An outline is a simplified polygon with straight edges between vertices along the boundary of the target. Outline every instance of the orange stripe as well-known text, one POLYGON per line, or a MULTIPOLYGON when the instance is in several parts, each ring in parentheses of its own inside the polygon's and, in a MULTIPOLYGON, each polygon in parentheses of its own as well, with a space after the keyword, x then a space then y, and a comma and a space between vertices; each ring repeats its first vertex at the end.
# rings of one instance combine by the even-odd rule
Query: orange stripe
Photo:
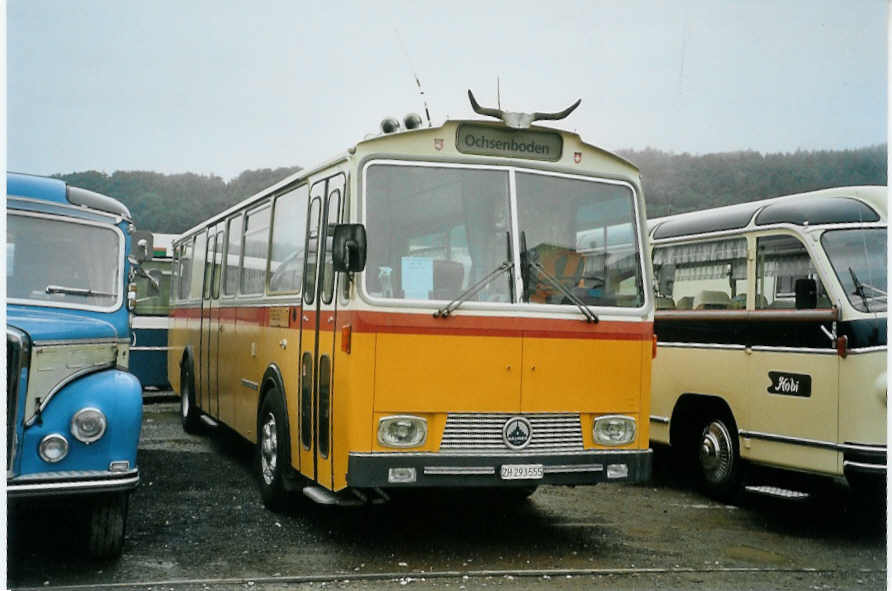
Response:
MULTIPOLYGON (((582 320, 480 316, 452 316, 445 319, 433 317, 432 313, 415 314, 367 311, 342 311, 337 313, 338 326, 351 325, 353 332, 366 333, 473 336, 557 338, 650 341, 653 334, 653 323, 644 321, 622 322, 605 320, 593 325, 582 320)), ((269 326, 269 307, 239 307, 235 308, 219 308, 219 313, 236 317, 236 323, 269 326)), ((291 306, 289 310, 289 323, 292 328, 299 328, 301 316, 305 316, 310 327, 316 323, 316 310, 301 312, 300 308, 291 306)), ((198 318, 201 310, 192 308, 172 310, 171 316, 198 318)), ((332 310, 322 310, 323 319, 332 314, 332 310)))

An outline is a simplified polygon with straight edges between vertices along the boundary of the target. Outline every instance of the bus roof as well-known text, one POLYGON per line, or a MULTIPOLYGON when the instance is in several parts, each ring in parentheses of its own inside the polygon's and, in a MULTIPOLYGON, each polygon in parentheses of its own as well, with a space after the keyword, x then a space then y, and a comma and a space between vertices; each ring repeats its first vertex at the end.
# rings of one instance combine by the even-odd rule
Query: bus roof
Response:
POLYGON ((130 220, 131 216, 129 209, 118 201, 108 196, 84 189, 67 185, 63 180, 21 173, 7 172, 7 195, 14 197, 22 197, 47 201, 68 205, 80 206, 99 211, 112 214, 130 220))
MULTIPOLYGON (((285 187, 352 158, 356 155, 376 153, 389 154, 395 157, 411 154, 415 156, 435 158, 450 155, 454 157, 464 155, 454 148, 458 128, 462 125, 484 126, 496 129, 513 130, 500 121, 482 120, 448 120, 436 127, 422 127, 410 130, 403 129, 392 133, 382 133, 368 136, 343 152, 315 166, 297 171, 273 185, 269 186, 183 232, 174 242, 178 242, 183 238, 203 228, 211 225, 248 206, 255 201, 259 201, 285 187), (439 148, 434 140, 443 140, 439 148)), ((577 133, 549 127, 531 126, 527 132, 560 134, 566 144, 560 161, 525 160, 516 157, 512 158, 492 157, 492 164, 505 164, 510 162, 519 166, 531 166, 547 164, 582 173, 587 172, 583 163, 573 161, 576 152, 589 152, 595 154, 604 161, 611 162, 617 174, 639 174, 639 169, 634 163, 616 154, 583 141, 577 133)), ((466 158, 480 158, 478 154, 466 158)))
POLYGON ((785 223, 797 225, 811 225, 886 221, 888 188, 884 186, 852 186, 848 187, 837 187, 720 207, 652 219, 648 223, 652 239, 657 240, 700 234, 741 229, 753 224, 757 226, 785 223))

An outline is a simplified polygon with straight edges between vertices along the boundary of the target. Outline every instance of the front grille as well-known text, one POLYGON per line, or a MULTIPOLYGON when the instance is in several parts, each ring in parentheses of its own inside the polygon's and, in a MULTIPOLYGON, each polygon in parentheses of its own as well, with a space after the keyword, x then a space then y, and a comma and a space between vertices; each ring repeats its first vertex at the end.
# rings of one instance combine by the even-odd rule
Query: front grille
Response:
POLYGON ((27 334, 12 327, 7 327, 7 436, 6 440, 7 448, 7 457, 6 462, 8 474, 12 468, 16 443, 15 439, 19 393, 18 389, 22 370, 28 363, 29 350, 27 334))
POLYGON ((522 414, 496 413, 453 413, 448 415, 440 447, 440 451, 496 452, 513 451, 504 443, 502 431, 505 424, 511 417, 522 416, 530 422, 532 429, 531 439, 528 445, 519 451, 524 452, 558 453, 583 451, 583 439, 579 414, 565 413, 544 413, 522 414))

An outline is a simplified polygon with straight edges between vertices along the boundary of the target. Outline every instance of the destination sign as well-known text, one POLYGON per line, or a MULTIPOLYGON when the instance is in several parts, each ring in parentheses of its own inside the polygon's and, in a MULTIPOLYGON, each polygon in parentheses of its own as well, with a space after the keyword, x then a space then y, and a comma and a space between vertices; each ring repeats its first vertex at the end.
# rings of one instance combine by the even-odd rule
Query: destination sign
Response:
POLYGON ((526 130, 513 130, 481 125, 463 124, 458 127, 456 145, 459 152, 470 154, 492 156, 504 156, 514 158, 522 158, 539 160, 556 161, 561 158, 563 143, 560 133, 526 130))

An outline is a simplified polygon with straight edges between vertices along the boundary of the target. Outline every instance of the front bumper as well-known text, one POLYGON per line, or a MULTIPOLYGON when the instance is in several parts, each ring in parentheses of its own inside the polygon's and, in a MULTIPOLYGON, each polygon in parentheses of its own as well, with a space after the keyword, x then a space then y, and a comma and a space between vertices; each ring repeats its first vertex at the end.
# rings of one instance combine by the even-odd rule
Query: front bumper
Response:
POLYGON ((20 498, 44 496, 63 496, 79 494, 95 494, 125 491, 135 488, 139 482, 139 473, 137 468, 126 472, 94 471, 80 471, 48 472, 24 475, 7 480, 7 498, 20 498))
POLYGON ((526 486, 543 484, 566 485, 588 485, 603 482, 642 482, 650 479, 652 467, 652 450, 597 450, 567 454, 517 455, 484 455, 400 452, 370 453, 350 453, 348 463, 347 484, 353 487, 425 487, 526 486), (500 474, 502 465, 527 465, 542 464, 544 476, 540 479, 503 480, 500 474), (415 468, 415 482, 394 482, 389 479, 390 468, 415 468), (625 476, 613 476, 625 472, 625 476), (626 470, 618 468, 621 464, 626 470))

